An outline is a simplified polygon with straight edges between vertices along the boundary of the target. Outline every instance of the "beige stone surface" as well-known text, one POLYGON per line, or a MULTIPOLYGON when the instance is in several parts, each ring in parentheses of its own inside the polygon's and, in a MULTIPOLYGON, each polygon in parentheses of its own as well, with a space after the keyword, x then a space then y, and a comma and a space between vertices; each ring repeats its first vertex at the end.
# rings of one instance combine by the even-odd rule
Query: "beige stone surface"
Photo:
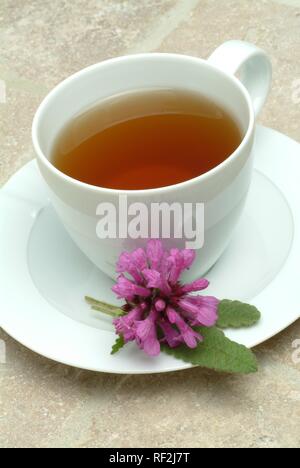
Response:
MULTIPOLYGON (((300 338, 300 320, 292 327, 256 349, 261 372, 250 376, 225 376, 199 369, 163 375, 143 376, 123 376, 100 374, 77 370, 52 362, 29 351, 9 337, 1 329, 0 337, 6 344, 7 363, 0 365, 0 447, 7 447, 233 447, 300 447, 300 365, 292 361, 293 342, 300 338)), ((271 96, 259 121, 300 140, 300 105, 292 91, 300 78, 300 0, 96 0, 67 2, 62 0, 2 0, 0 6, 0 80, 6 84, 6 103, 0 98, 0 183, 4 183, 14 172, 33 156, 30 138, 31 121, 38 103, 53 85, 80 68, 105 58, 126 53, 157 50, 190 54, 206 57, 223 41, 234 38, 249 40, 264 48, 273 59, 274 79, 271 96)))
POLYGON ((260 118, 260 122, 276 129, 298 140, 300 139, 300 104, 293 101, 294 87, 300 79, 300 1, 293 2, 296 7, 283 6, 282 1, 242 0, 219 0, 215 2, 208 0, 202 0, 181 25, 163 41, 159 48, 163 51, 169 51, 185 53, 202 57, 207 57, 222 42, 232 39, 238 39, 252 42, 261 47, 270 55, 273 64, 274 74, 272 91, 266 106, 260 118))

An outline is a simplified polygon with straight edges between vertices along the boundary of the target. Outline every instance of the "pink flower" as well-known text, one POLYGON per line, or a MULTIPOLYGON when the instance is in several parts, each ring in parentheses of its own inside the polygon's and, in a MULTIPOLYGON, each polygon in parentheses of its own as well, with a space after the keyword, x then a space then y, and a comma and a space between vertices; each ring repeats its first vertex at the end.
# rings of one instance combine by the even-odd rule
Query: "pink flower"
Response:
POLYGON ((122 253, 117 264, 117 271, 120 275, 115 286, 112 288, 119 298, 125 299, 126 303, 123 308, 126 313, 122 316, 114 320, 116 332, 123 337, 125 342, 136 341, 137 345, 148 355, 155 356, 159 354, 161 341, 171 347, 176 347, 183 343, 194 349, 203 338, 193 327, 198 326, 213 327, 218 319, 217 310, 219 302, 215 297, 190 294, 206 289, 210 283, 205 279, 201 278, 189 284, 181 285, 179 281, 182 273, 191 266, 195 258, 195 251, 186 249, 182 250, 176 249, 164 251, 160 240, 149 240, 145 250, 140 248, 130 253, 126 251, 122 253))

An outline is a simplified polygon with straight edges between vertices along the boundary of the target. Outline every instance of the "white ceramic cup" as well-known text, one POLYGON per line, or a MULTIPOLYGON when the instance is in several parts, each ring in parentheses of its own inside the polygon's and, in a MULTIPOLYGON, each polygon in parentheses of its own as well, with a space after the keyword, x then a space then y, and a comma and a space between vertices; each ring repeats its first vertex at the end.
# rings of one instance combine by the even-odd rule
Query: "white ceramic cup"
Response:
MULTIPOLYGON (((148 206, 153 202, 188 202, 205 204, 205 244, 198 252, 197 259, 192 270, 192 276, 204 274, 216 262, 228 244, 243 208, 250 184, 253 170, 253 145, 255 133, 255 119, 264 104, 271 82, 271 64, 265 53, 253 45, 239 41, 229 41, 218 48, 208 60, 183 55, 155 53, 126 56, 105 61, 87 68, 68 78, 51 91, 39 107, 33 122, 33 142, 40 170, 50 190, 50 197, 57 213, 73 240, 92 262, 111 277, 115 277, 115 263, 121 251, 139 246, 142 240, 114 239, 101 239, 97 237, 96 226, 99 219, 95 211, 99 203, 108 202, 117 205, 120 193, 128 196, 128 203, 141 202, 148 206), (241 144, 234 153, 219 165, 208 172, 193 179, 171 186, 149 190, 123 191, 92 186, 73 179, 56 169, 51 162, 51 151, 55 140, 61 129, 73 118, 100 100, 123 92, 148 88, 176 88, 196 91, 229 111, 241 129, 243 137, 241 144), (241 80, 234 76, 238 72, 241 80)), ((172 239, 170 244, 182 247, 182 243, 177 239, 172 239)))

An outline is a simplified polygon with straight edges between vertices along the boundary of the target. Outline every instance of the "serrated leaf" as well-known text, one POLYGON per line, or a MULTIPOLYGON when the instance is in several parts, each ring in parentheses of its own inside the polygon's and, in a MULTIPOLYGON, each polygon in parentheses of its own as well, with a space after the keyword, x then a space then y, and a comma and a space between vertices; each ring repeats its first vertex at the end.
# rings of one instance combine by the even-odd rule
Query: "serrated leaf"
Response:
POLYGON ((220 301, 218 309, 218 319, 217 326, 224 329, 227 328, 240 328, 253 326, 255 324, 260 320, 261 314, 255 306, 248 304, 235 300, 234 301, 225 299, 225 300, 220 301))
POLYGON ((118 339, 117 337, 116 341, 112 347, 111 354, 112 355, 117 353, 125 344, 124 338, 122 336, 118 336, 118 339))
POLYGON ((164 344, 161 349, 166 353, 191 364, 227 373, 234 373, 247 374, 256 372, 258 368, 256 358, 252 351, 240 344, 233 342, 226 337, 222 331, 215 327, 209 328, 198 327, 197 330, 204 338, 203 342, 198 344, 198 348, 191 349, 184 345, 176 348, 170 348, 164 344))

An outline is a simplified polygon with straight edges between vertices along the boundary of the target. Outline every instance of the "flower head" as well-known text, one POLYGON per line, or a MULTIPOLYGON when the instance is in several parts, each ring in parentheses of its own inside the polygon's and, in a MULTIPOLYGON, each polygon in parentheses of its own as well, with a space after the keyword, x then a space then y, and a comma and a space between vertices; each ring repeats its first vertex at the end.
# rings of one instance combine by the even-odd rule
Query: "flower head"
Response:
POLYGON ((160 240, 149 240, 145 250, 140 248, 130 253, 126 252, 122 253, 117 264, 117 272, 120 273, 116 285, 112 288, 119 298, 125 299, 124 310, 126 314, 114 320, 116 331, 127 342, 135 340, 138 346, 151 356, 159 355, 161 341, 173 348, 183 343, 194 349, 203 338, 193 327, 199 326, 212 327, 217 323, 217 310, 219 301, 215 297, 190 294, 207 288, 209 284, 207 280, 202 278, 185 285, 180 284, 181 274, 192 265, 195 258, 195 251, 187 249, 173 249, 165 251, 160 240))

